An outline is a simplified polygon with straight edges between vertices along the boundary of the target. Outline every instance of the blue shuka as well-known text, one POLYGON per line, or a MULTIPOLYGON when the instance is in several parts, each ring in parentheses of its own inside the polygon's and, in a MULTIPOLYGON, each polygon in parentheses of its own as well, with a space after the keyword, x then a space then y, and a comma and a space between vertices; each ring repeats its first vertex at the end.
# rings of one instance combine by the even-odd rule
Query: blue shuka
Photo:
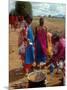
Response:
POLYGON ((25 56, 25 64, 32 64, 34 61, 34 46, 33 48, 34 38, 32 28, 30 25, 28 28, 28 33, 27 37, 32 44, 32 46, 30 43, 26 49, 25 56))

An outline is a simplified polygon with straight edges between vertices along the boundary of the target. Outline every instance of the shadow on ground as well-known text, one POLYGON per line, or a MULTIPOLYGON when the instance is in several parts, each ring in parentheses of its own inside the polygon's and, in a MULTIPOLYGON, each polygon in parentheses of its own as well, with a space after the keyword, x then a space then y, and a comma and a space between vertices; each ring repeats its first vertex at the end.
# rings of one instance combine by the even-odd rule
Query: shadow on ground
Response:
POLYGON ((16 67, 16 69, 10 70, 9 73, 9 82, 13 82, 23 78, 25 74, 23 72, 21 69, 19 71, 16 67))

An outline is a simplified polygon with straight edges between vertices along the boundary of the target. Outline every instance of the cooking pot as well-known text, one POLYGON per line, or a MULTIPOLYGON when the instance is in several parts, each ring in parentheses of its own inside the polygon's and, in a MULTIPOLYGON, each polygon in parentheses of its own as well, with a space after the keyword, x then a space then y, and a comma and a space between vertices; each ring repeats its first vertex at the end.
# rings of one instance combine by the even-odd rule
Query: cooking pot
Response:
POLYGON ((45 78, 46 80, 45 74, 40 71, 36 71, 29 73, 27 79, 28 77, 29 83, 29 87, 33 87, 31 88, 36 87, 45 87, 46 86, 45 83, 45 78))

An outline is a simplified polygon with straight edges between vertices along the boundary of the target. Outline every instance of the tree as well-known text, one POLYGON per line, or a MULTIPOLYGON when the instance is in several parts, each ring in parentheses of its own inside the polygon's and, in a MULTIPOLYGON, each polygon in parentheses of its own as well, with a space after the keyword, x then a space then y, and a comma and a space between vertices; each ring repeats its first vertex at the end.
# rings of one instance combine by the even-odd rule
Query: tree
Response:
POLYGON ((49 15, 47 16, 50 18, 53 16, 49 15))
POLYGON ((32 6, 30 2, 18 1, 16 1, 15 8, 15 10, 18 16, 26 16, 24 15, 28 14, 32 15, 32 6))
POLYGON ((12 9, 9 14, 9 16, 15 16, 16 15, 16 11, 13 9, 12 9))

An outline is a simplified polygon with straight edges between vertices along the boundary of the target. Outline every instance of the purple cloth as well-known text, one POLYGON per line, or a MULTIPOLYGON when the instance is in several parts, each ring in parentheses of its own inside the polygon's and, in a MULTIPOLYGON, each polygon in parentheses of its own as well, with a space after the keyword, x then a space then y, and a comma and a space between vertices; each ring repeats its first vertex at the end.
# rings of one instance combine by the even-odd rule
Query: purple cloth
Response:
MULTIPOLYGON (((55 65, 58 60, 58 62, 62 59, 64 62, 65 58, 65 39, 64 38, 60 38, 60 39, 56 48, 57 52, 58 53, 54 53, 54 54, 51 61, 51 63, 52 61, 55 65)), ((55 45, 56 45, 56 44, 55 43, 55 45)))
POLYGON ((43 29, 45 28, 39 28, 38 33, 37 31, 37 36, 41 45, 42 50, 45 55, 46 55, 47 47, 47 34, 46 30, 43 29))

